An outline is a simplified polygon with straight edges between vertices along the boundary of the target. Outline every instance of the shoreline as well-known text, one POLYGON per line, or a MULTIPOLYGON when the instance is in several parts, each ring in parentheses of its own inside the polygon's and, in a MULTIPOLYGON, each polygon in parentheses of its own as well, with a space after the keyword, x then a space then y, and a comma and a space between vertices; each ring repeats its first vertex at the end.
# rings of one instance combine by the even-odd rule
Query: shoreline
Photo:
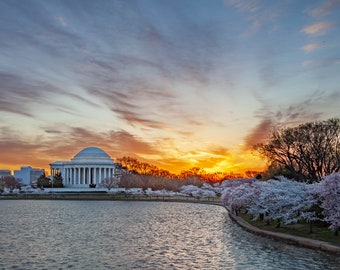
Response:
POLYGON ((0 195, 0 200, 91 200, 114 201, 152 201, 169 202, 192 203, 209 204, 219 206, 225 208, 230 218, 241 227, 247 231, 260 236, 276 240, 280 240, 286 243, 301 247, 304 247, 322 251, 334 254, 340 254, 340 246, 328 242, 282 233, 269 231, 260 229, 250 224, 240 217, 233 214, 227 210, 219 199, 199 199, 191 197, 181 198, 178 196, 156 196, 134 195, 128 195, 101 193, 50 193, 46 194, 22 194, 0 195))
POLYGON ((297 236, 292 235, 278 232, 274 232, 260 229, 250 224, 240 217, 232 214, 228 211, 229 217, 241 227, 247 231, 260 236, 276 240, 280 240, 288 244, 297 245, 295 246, 310 248, 315 250, 319 250, 335 254, 340 254, 340 246, 327 242, 319 240, 316 240, 308 238, 297 236))

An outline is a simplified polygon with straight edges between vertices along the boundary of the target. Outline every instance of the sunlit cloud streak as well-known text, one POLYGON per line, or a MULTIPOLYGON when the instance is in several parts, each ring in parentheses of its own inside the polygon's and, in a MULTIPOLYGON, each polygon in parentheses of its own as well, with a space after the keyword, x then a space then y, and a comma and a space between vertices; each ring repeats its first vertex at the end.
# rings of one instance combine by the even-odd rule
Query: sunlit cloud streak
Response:
POLYGON ((334 10, 335 7, 340 5, 340 1, 338 0, 325 0, 327 1, 322 1, 320 5, 315 8, 309 9, 307 12, 313 17, 319 17, 324 16, 330 13, 334 10))
POLYGON ((323 46, 321 43, 310 43, 302 47, 302 50, 307 53, 313 52, 314 51, 323 46))
POLYGON ((318 36, 326 34, 329 30, 331 26, 332 25, 328 22, 319 22, 311 25, 305 26, 301 31, 306 34, 309 35, 314 36, 318 36))

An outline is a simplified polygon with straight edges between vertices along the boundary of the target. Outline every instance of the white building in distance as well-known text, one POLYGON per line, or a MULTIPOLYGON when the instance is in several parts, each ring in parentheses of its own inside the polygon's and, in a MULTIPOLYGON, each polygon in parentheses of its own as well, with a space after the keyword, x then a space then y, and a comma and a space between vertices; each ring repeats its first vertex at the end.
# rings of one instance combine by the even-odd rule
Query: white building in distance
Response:
POLYGON ((78 153, 69 161, 57 161, 50 164, 51 175, 52 177, 60 173, 63 179, 63 185, 66 187, 89 187, 90 185, 95 186, 101 183, 102 179, 110 177, 118 177, 120 180, 121 174, 121 165, 118 163, 114 163, 113 159, 105 152, 101 149, 96 147, 89 147, 82 150, 78 153))
POLYGON ((33 184, 33 182, 37 181, 37 180, 41 175, 45 173, 44 169, 39 169, 33 168, 29 166, 23 166, 19 169, 21 170, 14 170, 14 178, 21 180, 22 184, 25 185, 29 185, 33 184))
POLYGON ((0 178, 3 177, 7 176, 11 176, 11 170, 0 170, 0 178))

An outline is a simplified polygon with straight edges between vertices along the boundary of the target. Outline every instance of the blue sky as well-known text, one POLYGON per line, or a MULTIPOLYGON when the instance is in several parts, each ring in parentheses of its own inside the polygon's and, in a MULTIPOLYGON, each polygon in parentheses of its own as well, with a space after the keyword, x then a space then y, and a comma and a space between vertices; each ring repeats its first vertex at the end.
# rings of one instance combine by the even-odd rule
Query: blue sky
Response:
POLYGON ((263 169, 264 162, 251 152, 251 146, 264 140, 275 127, 283 127, 340 116, 340 1, 267 1, 213 0, 151 1, 33 1, 1 0, 0 5, 0 150, 0 169, 13 169, 23 165, 47 168, 50 162, 69 159, 84 147, 91 146, 101 147, 113 157, 131 156, 175 172, 197 166, 210 171, 219 170, 236 172, 248 169, 263 169))

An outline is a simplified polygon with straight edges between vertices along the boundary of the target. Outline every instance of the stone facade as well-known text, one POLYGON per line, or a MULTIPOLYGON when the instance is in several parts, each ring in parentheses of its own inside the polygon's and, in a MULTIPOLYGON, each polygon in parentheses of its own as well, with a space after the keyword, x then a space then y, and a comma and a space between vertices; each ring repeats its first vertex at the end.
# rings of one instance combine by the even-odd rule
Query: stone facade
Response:
POLYGON ((96 185, 97 186, 101 183, 102 179, 109 177, 118 177, 120 180, 121 174, 121 167, 119 163, 114 163, 113 159, 111 159, 109 155, 101 149, 96 147, 89 147, 82 150, 77 154, 69 161, 57 161, 50 164, 51 176, 54 176, 60 172, 63 179, 63 183, 65 187, 77 186, 82 187, 87 187, 96 185))

